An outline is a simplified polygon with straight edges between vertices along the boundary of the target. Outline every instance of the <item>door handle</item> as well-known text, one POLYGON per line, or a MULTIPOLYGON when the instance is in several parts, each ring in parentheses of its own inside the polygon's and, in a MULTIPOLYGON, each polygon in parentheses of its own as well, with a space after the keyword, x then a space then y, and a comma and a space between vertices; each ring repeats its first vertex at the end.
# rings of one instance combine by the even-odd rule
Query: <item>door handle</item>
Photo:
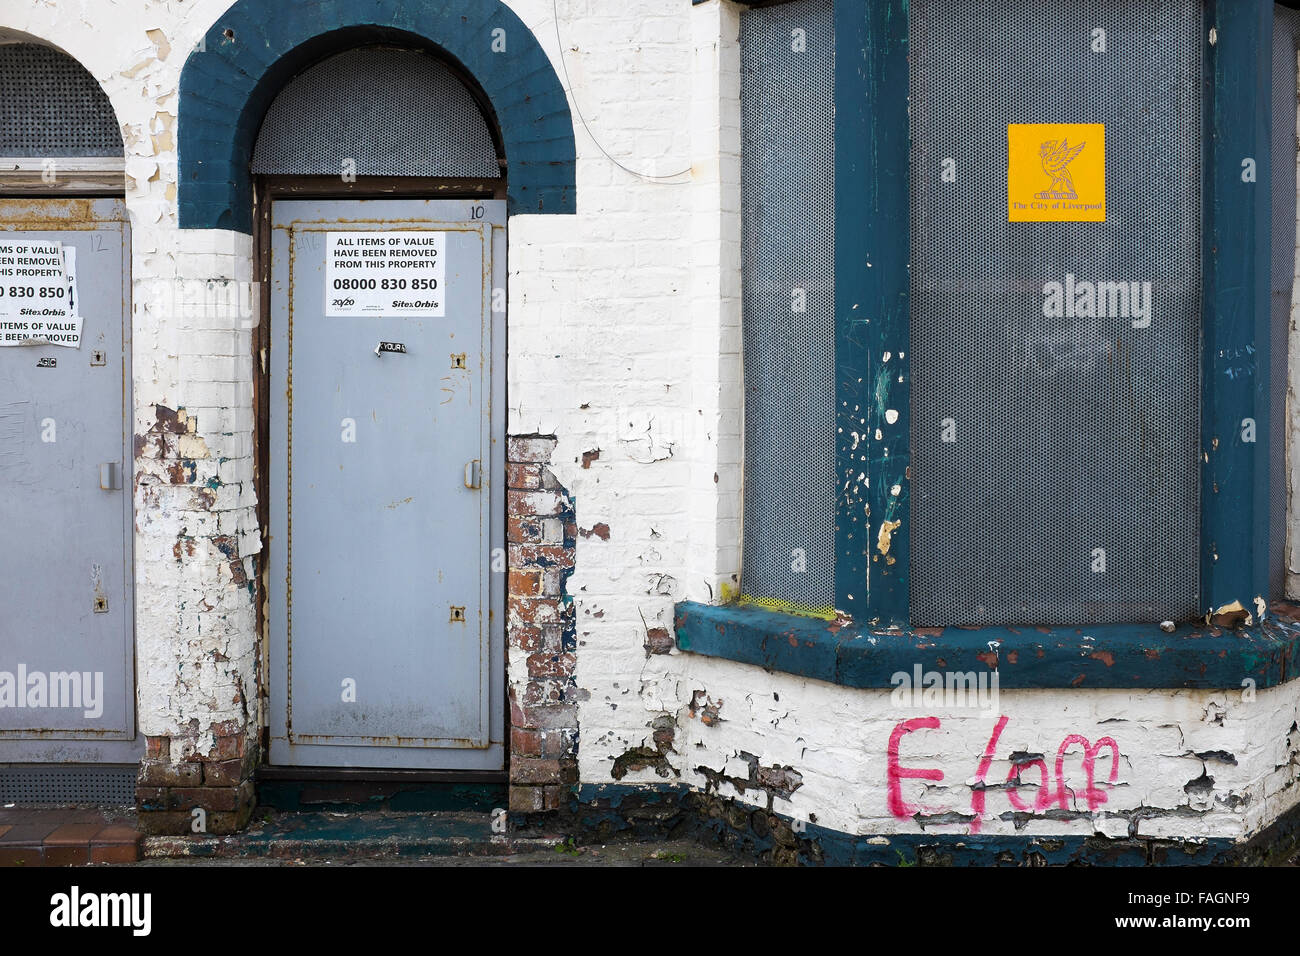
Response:
POLYGON ((106 491, 121 490, 121 471, 119 462, 108 462, 99 464, 99 484, 101 489, 106 491))
POLYGON ((466 463, 464 474, 464 481, 465 487, 472 489, 477 489, 481 488, 481 473, 480 460, 476 459, 466 463))

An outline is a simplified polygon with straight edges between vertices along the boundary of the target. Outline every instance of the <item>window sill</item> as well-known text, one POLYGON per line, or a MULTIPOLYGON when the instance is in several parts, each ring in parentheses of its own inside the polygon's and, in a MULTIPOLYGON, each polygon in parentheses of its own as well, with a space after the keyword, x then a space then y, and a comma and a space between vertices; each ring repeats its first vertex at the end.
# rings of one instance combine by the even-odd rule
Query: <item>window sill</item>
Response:
POLYGON ((676 643, 680 651, 733 661, 854 688, 892 688, 891 676, 901 671, 911 675, 918 664, 923 671, 998 672, 1000 688, 1163 688, 1240 689, 1248 678, 1260 689, 1279 685, 1300 676, 1300 604, 1275 603, 1263 624, 1232 629, 1184 625, 1167 634, 1152 624, 1043 628, 1026 627, 878 629, 731 605, 717 606, 685 601, 676 606, 676 643))

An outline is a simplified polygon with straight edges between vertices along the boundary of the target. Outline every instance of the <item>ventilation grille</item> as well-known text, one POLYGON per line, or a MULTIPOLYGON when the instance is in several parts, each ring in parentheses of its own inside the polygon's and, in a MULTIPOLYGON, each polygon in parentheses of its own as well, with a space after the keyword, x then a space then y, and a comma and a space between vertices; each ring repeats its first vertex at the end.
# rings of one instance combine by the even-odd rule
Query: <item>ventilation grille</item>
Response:
POLYGON ((117 156, 123 155, 123 143, 114 112, 100 85, 77 61, 54 49, 36 44, 0 44, 0 156, 19 157, 117 156))
POLYGON ((835 446, 834 258, 834 9, 830 0, 806 0, 741 13, 743 285, 746 449, 745 458, 743 592, 750 598, 784 610, 825 613, 834 606, 835 446))
POLYGON ((0 803, 12 803, 23 806, 92 804, 124 807, 135 806, 136 765, 116 766, 43 766, 0 767, 0 803))
POLYGON ((1272 57, 1272 130, 1271 153, 1272 183, 1272 245, 1270 440, 1273 451, 1270 461, 1270 597, 1275 600, 1285 597, 1285 546, 1289 498, 1286 485, 1286 396, 1289 379, 1289 331, 1297 258, 1297 57, 1300 38, 1300 11, 1275 5, 1272 57))
POLYGON ((1201 6, 1189 0, 985 0, 918 0, 911 5, 912 239, 912 620, 915 625, 1072 624, 1189 619, 1198 610, 1200 291, 1202 144, 1201 6), (1008 222, 1008 124, 1105 123, 1106 222, 1008 222), (1152 325, 1139 331, 1129 317, 1045 318, 1044 286, 1069 274, 1086 281, 1151 282, 1152 325), (952 158, 955 182, 942 178, 943 160, 952 158))
POLYGON ((447 66, 432 57, 416 51, 367 46, 332 56, 293 79, 276 97, 268 111, 255 146, 252 171, 259 174, 338 175, 349 170, 360 176, 407 176, 499 178, 502 173, 487 122, 469 91, 447 66))

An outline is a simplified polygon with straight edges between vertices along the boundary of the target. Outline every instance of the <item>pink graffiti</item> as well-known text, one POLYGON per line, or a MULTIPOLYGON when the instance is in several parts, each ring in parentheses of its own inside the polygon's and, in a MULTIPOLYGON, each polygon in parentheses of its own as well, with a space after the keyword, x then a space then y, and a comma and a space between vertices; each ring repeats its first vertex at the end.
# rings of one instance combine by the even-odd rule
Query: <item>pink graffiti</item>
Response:
POLYGON ((924 717, 904 721, 896 725, 891 734, 888 747, 888 799, 891 812, 897 817, 910 817, 916 813, 918 809, 915 805, 904 803, 901 793, 901 780, 906 779, 923 779, 941 782, 944 776, 942 771, 937 769, 917 769, 901 767, 899 761, 899 747, 901 739, 904 735, 920 729, 937 729, 940 725, 940 720, 935 717, 924 717))
POLYGON ((1109 737, 1102 737, 1094 745, 1081 735, 1072 734, 1063 741, 1057 753, 1056 775, 1059 809, 1068 809, 1063 767, 1066 752, 1072 744, 1080 744, 1084 749, 1083 765, 1086 776, 1085 795, 1090 812, 1108 800, 1108 794, 1096 787, 1094 775, 1097 754, 1103 746, 1108 746, 1111 750, 1109 785, 1115 784, 1118 776, 1119 749, 1115 741, 1109 737))
MULTIPOLYGON (((1020 774, 1036 765, 1040 772, 1040 786, 1031 812, 1038 813, 1051 809, 1054 804, 1062 810, 1069 810, 1069 797, 1076 792, 1066 785, 1064 764, 1068 751, 1076 745, 1082 747, 1085 784, 1082 793, 1089 811, 1094 811, 1108 800, 1108 792, 1096 782, 1096 761, 1103 748, 1110 748, 1110 765, 1107 786, 1115 786, 1119 772, 1119 747, 1112 737, 1101 737, 1095 743, 1080 734, 1070 734, 1061 742, 1056 755, 1054 788, 1045 760, 1038 758, 1014 764, 1005 778, 1004 787, 1010 805, 1017 811, 1030 811, 1030 806, 1019 794, 1020 774)), ((944 772, 936 768, 905 767, 901 765, 899 750, 903 736, 920 730, 941 728, 941 721, 936 716, 909 719, 896 724, 890 735, 887 753, 888 802, 891 813, 898 818, 908 818, 917 814, 920 807, 903 801, 901 784, 904 779, 944 780, 944 772)), ((970 833, 980 833, 987 806, 987 776, 1009 717, 1000 716, 981 755, 972 783, 970 833)), ((944 812, 943 808, 925 808, 926 813, 944 812)))
POLYGON ((1006 779, 1008 784, 1005 789, 1009 801, 1016 810, 1025 811, 1031 808, 1021 800, 1018 793, 1018 786, 1009 784, 1014 779, 1018 784, 1021 771, 1037 765, 1041 772, 1041 782, 1034 808, 1035 813, 1049 808, 1054 800, 1054 794, 1050 786, 1049 773, 1045 763, 1040 757, 1023 763, 1014 764, 1009 771, 1006 779))
POLYGON ((972 790, 971 808, 975 815, 971 825, 971 833, 978 833, 981 829, 986 800, 986 793, 984 787, 985 779, 994 756, 999 738, 1009 718, 1005 715, 1000 717, 989 740, 977 770, 976 783, 972 790))

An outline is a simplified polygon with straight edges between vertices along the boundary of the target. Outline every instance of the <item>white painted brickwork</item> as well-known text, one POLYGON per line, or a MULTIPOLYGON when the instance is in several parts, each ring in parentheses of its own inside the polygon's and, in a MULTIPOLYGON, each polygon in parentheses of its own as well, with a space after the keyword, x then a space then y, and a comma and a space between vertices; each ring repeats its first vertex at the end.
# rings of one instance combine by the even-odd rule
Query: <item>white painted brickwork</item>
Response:
MULTIPOLYGON (((578 215, 517 217, 509 223, 509 434, 556 434, 552 471, 574 497, 579 531, 575 572, 567 584, 576 606, 581 782, 609 783, 615 757, 650 743, 656 717, 677 722, 667 779, 652 769, 633 770, 621 783, 678 781, 703 787, 708 771, 745 780, 750 753, 762 767, 791 767, 801 784, 774 809, 850 833, 919 832, 918 823, 890 812, 887 745, 898 721, 928 714, 892 709, 888 692, 854 690, 679 653, 647 655, 647 629, 671 629, 674 602, 719 600, 735 583, 740 553, 741 424, 738 7, 725 2, 559 0, 565 62, 575 101, 602 146, 627 166, 663 179, 646 180, 615 167, 575 117, 578 215), (707 699, 716 706, 716 720, 690 711, 707 699), (608 538, 580 533, 607 523, 608 538)), ((250 281, 252 249, 247 235, 177 229, 176 142, 177 85, 185 58, 228 0, 48 0, 5 4, 0 27, 61 48, 85 65, 106 90, 124 130, 133 245, 135 431, 147 439, 138 459, 135 541, 140 730, 150 736, 192 737, 206 751, 214 723, 260 724, 255 610, 231 562, 250 574, 260 546, 252 481, 253 412, 248 320, 241 309, 194 309, 192 298, 212 280, 250 281), (158 430, 157 407, 184 410, 179 430, 158 430), (179 456, 196 461, 196 472, 178 483, 169 471, 179 456)), ((1291 685, 1243 701, 1239 692, 1006 691, 1000 696, 1006 724, 985 775, 992 785, 1005 781, 1012 752, 1041 753, 1051 773, 1059 744, 1071 735, 1114 738, 1120 753, 1117 784, 1108 788, 1109 753, 1097 757, 1095 774, 1107 799, 1094 816, 1038 812, 1017 831, 1005 789, 987 789, 984 833, 1087 833, 1243 837, 1297 801, 1297 694, 1291 685)), ((901 737, 900 766, 942 770, 943 781, 901 780, 900 800, 954 816, 928 826, 959 834, 971 826, 972 789, 995 719, 939 711, 940 726, 901 737)), ((533 31, 562 79, 551 0, 512 0, 510 5, 533 31)), ((1087 809, 1080 749, 1065 758, 1071 810, 1087 809)), ((765 805, 767 792, 723 783, 721 793, 765 805)), ((1037 770, 1030 770, 1018 796, 1034 807, 1037 770)))
MULTIPOLYGON (((1018 690, 1000 692, 998 712, 1007 718, 985 774, 985 815, 978 832, 986 834, 1067 834, 1153 837, 1246 837, 1300 800, 1300 732, 1296 728, 1300 703, 1291 687, 1249 692, 1018 690), (1069 747, 1063 765, 1068 813, 1062 814, 1055 799, 1048 810, 1035 809, 1041 777, 1037 767, 1022 771, 1016 797, 1030 809, 1017 815, 1005 788, 1014 754, 1042 754, 1054 794, 1056 753, 1070 735, 1080 735, 1094 745, 1106 736, 1116 741, 1120 756, 1115 786, 1110 786, 1110 749, 1103 746, 1095 760, 1095 780, 1106 801, 1088 813, 1083 745, 1069 747)), ((802 783, 788 800, 777 796, 772 806, 779 812, 852 834, 923 832, 955 834, 971 833, 973 787, 999 717, 981 711, 921 706, 899 710, 887 690, 857 690, 682 654, 680 725, 674 762, 687 782, 703 787, 708 780, 699 767, 747 779, 742 753, 752 754, 763 767, 788 766, 801 773, 802 783), (943 771, 942 781, 900 777, 899 795, 910 811, 898 817, 889 807, 889 742, 899 722, 937 716, 940 726, 902 734, 897 746, 899 768, 943 771), (695 691, 703 691, 717 707, 717 720, 710 723, 689 716, 689 704, 695 691)), ((718 792, 757 806, 767 806, 768 792, 723 784, 718 792)))

